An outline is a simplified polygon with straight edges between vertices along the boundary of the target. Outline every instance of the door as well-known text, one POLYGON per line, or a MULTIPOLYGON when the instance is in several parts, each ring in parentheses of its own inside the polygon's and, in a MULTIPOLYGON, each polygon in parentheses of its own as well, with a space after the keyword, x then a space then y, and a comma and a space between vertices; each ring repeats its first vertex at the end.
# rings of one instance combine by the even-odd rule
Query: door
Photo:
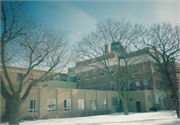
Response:
POLYGON ((123 112, 123 107, 121 98, 119 102, 120 107, 119 108, 120 112, 123 112))
POLYGON ((140 102, 136 102, 136 106, 137 112, 141 112, 141 103, 140 102))

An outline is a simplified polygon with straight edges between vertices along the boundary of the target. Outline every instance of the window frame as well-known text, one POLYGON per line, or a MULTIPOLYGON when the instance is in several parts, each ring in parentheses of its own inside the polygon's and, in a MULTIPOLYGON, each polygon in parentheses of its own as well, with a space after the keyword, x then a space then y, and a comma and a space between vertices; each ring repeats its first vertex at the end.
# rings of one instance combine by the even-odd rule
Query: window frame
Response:
POLYGON ((100 84, 101 88, 101 91, 105 90, 105 83, 101 83, 103 84, 100 84))
POLYGON ((112 106, 118 106, 118 97, 114 96, 115 97, 111 97, 111 100, 112 106))
POLYGON ((100 77, 104 77, 104 70, 102 69, 100 69, 100 77))
POLYGON ((107 109, 107 99, 102 99, 101 103, 102 105, 102 109, 107 109), (105 105, 104 103, 105 100, 105 105))
POLYGON ((90 86, 88 85, 89 86, 85 86, 86 91, 87 90, 90 90, 90 86))
POLYGON ((37 113, 39 112, 39 99, 29 99, 28 104, 28 113, 37 113), (31 101, 33 101, 33 104, 32 102, 33 105, 31 109, 31 106, 31 101), (31 111, 32 111, 33 112, 31 112, 31 111))
POLYGON ((136 90, 140 90, 140 81, 136 80, 138 81, 135 81, 136 85, 136 90))
POLYGON ((47 99, 47 107, 47 112, 53 112, 57 111, 57 104, 56 99, 47 99), (55 104, 54 106, 53 104, 54 102, 55 104), (49 107, 48 108, 49 105, 51 106, 49 107), (52 103, 50 104, 48 103, 52 103))
POLYGON ((93 85, 92 86, 92 90, 97 90, 97 84, 93 85))
POLYGON ((84 111, 85 110, 85 99, 78 99, 78 111, 84 111), (83 102, 83 104, 80 104, 81 101, 83 102), (83 108, 81 108, 81 105, 84 105, 82 106, 83 108), (80 105, 79 105, 80 104, 80 105))
POLYGON ((149 90, 149 87, 148 80, 144 80, 144 90, 149 90), (147 81, 147 82, 146 83, 146 81, 147 81))
POLYGON ((87 71, 85 74, 85 80, 88 80, 89 78, 89 73, 87 71))
POLYGON ((97 110, 97 100, 96 99, 92 99, 90 102, 90 106, 91 110, 97 110), (94 104, 91 103, 94 102, 94 104), (95 107, 96 108, 93 107, 94 105, 95 107))
POLYGON ((112 83, 110 84, 111 90, 111 91, 115 91, 114 83, 113 85, 112 83))
POLYGON ((114 72, 113 70, 113 67, 110 67, 110 72, 112 76, 114 72))
POLYGON ((71 111, 72 110, 72 106, 71 99, 64 99, 64 111, 71 111), (66 100, 66 104, 67 104, 65 108, 65 102, 66 100), (68 100, 70 103, 70 107, 68 102, 68 100))
POLYGON ((92 79, 95 78, 96 78, 96 71, 94 69, 92 72, 92 79))

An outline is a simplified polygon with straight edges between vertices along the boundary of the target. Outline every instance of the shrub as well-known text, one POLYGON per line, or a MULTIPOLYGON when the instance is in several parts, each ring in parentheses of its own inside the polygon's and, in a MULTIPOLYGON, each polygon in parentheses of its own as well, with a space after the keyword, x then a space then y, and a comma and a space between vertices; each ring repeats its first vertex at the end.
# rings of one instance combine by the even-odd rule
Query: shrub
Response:
POLYGON ((155 107, 153 107, 149 109, 151 110, 149 111, 155 111, 159 110, 155 107))

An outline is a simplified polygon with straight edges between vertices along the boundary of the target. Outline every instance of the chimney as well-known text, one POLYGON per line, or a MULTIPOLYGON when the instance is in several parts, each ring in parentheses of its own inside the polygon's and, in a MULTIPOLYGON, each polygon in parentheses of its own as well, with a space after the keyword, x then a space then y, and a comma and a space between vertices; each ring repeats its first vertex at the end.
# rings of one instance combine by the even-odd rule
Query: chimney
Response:
POLYGON ((105 52, 106 54, 111 52, 111 48, 109 44, 106 44, 105 47, 105 52))

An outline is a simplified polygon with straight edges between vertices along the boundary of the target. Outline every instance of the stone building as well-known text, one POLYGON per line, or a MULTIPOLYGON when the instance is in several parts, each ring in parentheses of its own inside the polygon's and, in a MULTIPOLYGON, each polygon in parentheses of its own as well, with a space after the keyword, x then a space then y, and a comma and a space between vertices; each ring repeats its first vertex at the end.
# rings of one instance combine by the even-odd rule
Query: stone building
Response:
MULTIPOLYGON (((124 47, 121 42, 113 42, 110 47, 110 45, 109 44, 105 45, 105 54, 97 58, 94 58, 83 61, 77 62, 75 67, 69 68, 68 77, 74 77, 74 79, 76 79, 78 89, 98 90, 107 91, 117 91, 117 87, 116 86, 113 82, 111 77, 110 76, 105 70, 107 71, 106 67, 100 66, 101 65, 97 66, 103 68, 98 68, 93 65, 98 65, 97 60, 101 60, 102 59, 108 61, 109 65, 109 71, 113 76, 117 76, 119 66, 118 68, 117 58, 119 57, 118 54, 122 54, 126 51, 126 60, 127 60, 132 64, 130 65, 129 66, 129 70, 134 70, 134 72, 130 75, 132 75, 131 79, 128 81, 130 81, 126 87, 126 93, 134 93, 131 95, 137 95, 130 99, 131 101, 139 96, 137 93, 140 91, 144 91, 147 90, 151 93, 149 96, 145 96, 145 100, 151 100, 153 104, 153 107, 156 107, 160 109, 170 108, 171 104, 172 103, 169 103, 168 89, 164 85, 165 81, 163 75, 159 72, 157 71, 159 70, 158 66, 155 62, 155 60, 147 53, 154 53, 153 49, 149 48, 148 47, 143 49, 131 52, 129 49, 124 47)), ((120 62, 120 67, 122 70, 125 66, 125 65, 122 60, 122 62, 120 62)), ((175 80, 178 81, 177 79, 179 78, 179 74, 176 73, 174 76, 175 76, 175 80)), ((179 64, 173 61, 172 60, 173 65, 177 65, 175 67, 179 66, 179 64)), ((142 105, 140 104, 136 104, 138 103, 134 102, 134 105, 142 105)), ((129 111, 134 111, 137 109, 133 109, 129 111)), ((120 76, 124 78, 124 74, 120 76)), ((130 103, 129 101, 128 106, 130 103)), ((129 108, 132 107, 131 105, 129 108)), ((141 102, 141 100, 138 101, 141 102)))

